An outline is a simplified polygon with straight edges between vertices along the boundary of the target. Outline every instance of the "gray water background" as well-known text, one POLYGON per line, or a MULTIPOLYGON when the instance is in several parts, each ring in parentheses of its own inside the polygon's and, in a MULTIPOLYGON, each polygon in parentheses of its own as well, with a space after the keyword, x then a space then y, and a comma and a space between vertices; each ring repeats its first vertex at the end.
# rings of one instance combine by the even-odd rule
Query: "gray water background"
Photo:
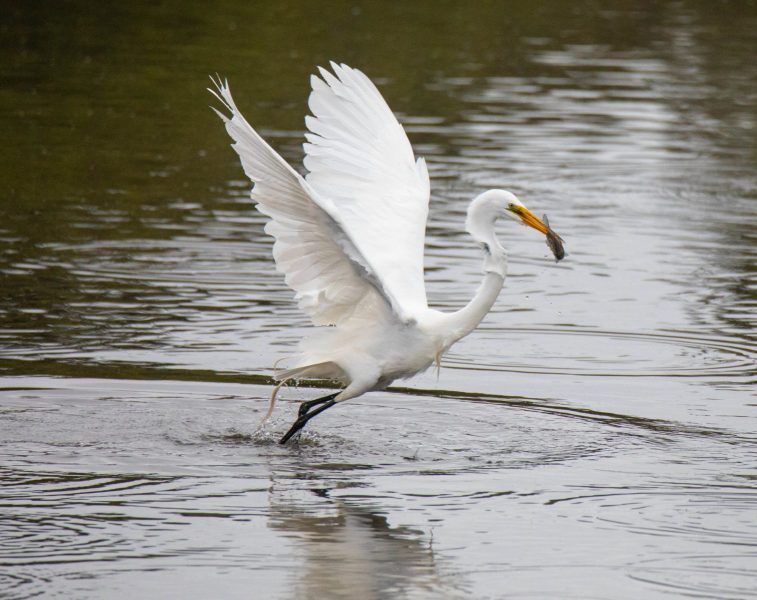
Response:
POLYGON ((757 506, 754 385, 757 230, 757 10, 754 2, 433 2, 3 3, 0 27, 0 153, 0 594, 1 598, 752 598, 757 597, 757 506), (510 255, 510 274, 498 303, 479 329, 446 355, 440 375, 431 372, 331 410, 314 420, 298 446, 282 448, 275 442, 292 421, 298 403, 323 391, 289 387, 265 431, 255 432, 269 395, 273 362, 291 352, 309 326, 272 264, 263 218, 249 205, 248 184, 205 92, 210 72, 228 76, 240 108, 287 160, 299 166, 310 72, 332 59, 347 62, 372 76, 402 121, 419 156, 426 156, 433 179, 425 274, 432 306, 450 311, 465 304, 480 281, 480 256, 461 227, 469 199, 490 186, 510 189, 565 237, 569 257, 555 265, 541 236, 507 222, 498 231, 510 255))

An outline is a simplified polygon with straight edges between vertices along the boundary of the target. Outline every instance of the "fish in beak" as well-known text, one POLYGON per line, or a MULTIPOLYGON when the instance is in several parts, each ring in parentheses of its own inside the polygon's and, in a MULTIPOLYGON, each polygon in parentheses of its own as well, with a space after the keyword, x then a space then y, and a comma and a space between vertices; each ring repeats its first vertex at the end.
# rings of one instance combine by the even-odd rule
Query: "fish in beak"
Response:
POLYGON ((518 216, 523 224, 533 228, 545 235, 547 243, 555 258, 558 262, 564 258, 566 254, 563 245, 563 241, 561 237, 553 231, 549 225, 547 215, 543 215, 543 220, 539 218, 523 205, 517 205, 508 208, 518 216))

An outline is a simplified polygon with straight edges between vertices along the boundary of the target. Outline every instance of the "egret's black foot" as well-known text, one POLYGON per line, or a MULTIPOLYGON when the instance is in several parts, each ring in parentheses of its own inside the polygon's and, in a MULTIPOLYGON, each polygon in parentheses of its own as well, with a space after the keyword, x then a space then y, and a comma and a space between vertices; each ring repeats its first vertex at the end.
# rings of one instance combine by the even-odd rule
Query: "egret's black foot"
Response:
POLYGON ((298 417, 302 417, 306 415, 313 407, 324 403, 335 398, 339 392, 337 392, 332 394, 319 398, 301 403, 298 412, 298 417))
POLYGON ((285 444, 303 428, 311 418, 312 418, 337 403, 335 399, 339 392, 310 401, 302 403, 298 411, 298 418, 294 423, 287 433, 283 436, 279 442, 281 445, 285 444))
POLYGON ((285 444, 306 425, 309 420, 337 403, 333 398, 326 401, 319 407, 299 417, 294 423, 290 429, 281 439, 279 443, 281 444, 285 444))

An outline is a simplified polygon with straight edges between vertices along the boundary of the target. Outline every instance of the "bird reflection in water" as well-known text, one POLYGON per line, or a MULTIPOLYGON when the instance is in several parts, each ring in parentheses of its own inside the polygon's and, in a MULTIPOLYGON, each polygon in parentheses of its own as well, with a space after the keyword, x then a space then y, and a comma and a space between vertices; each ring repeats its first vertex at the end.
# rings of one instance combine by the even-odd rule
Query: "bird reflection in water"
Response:
POLYGON ((331 498, 329 489, 318 489, 304 492, 273 491, 271 501, 271 527, 295 535, 303 555, 302 566, 295 575, 297 580, 292 587, 292 597, 321 600, 325 598, 394 599, 420 593, 424 596, 446 593, 457 586, 440 574, 434 554, 432 536, 421 531, 401 526, 392 527, 380 510, 331 498))

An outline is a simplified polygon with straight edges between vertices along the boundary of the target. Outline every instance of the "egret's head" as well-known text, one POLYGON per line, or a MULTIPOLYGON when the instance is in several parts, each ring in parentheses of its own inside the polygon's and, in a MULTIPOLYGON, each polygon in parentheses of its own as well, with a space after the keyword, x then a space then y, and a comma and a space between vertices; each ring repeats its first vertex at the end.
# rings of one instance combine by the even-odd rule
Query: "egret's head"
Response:
POLYGON ((499 189, 493 189, 485 192, 476 197, 469 208, 466 224, 468 231, 477 239, 486 240, 489 235, 493 235, 494 222, 502 215, 535 229, 545 235, 549 246, 558 261, 565 256, 561 238, 549 227, 548 223, 539 218, 521 203, 515 195, 508 191, 499 189))
POLYGON ((493 221, 504 215, 518 222, 536 229, 546 235, 549 229, 542 221, 520 202, 514 194, 508 191, 499 189, 493 189, 480 194, 473 202, 469 210, 487 220, 493 221))

